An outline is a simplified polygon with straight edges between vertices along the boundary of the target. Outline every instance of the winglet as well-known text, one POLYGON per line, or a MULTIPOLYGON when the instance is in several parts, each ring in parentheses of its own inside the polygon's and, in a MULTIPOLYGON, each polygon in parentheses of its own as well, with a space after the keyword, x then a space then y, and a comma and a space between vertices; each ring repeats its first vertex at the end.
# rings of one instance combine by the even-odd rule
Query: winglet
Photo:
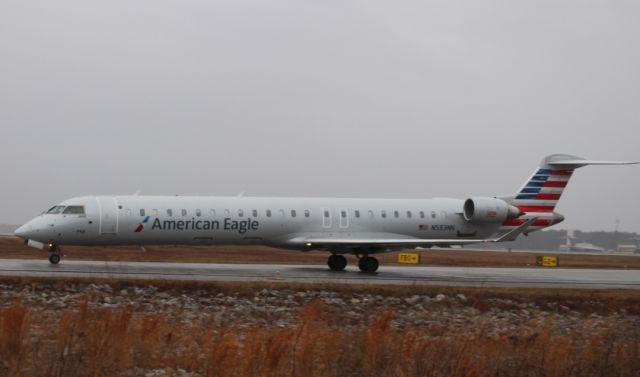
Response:
POLYGON ((522 224, 516 228, 513 229, 507 233, 496 239, 489 241, 492 242, 506 242, 515 241, 520 234, 524 233, 527 229, 534 221, 538 219, 537 217, 533 217, 522 224))

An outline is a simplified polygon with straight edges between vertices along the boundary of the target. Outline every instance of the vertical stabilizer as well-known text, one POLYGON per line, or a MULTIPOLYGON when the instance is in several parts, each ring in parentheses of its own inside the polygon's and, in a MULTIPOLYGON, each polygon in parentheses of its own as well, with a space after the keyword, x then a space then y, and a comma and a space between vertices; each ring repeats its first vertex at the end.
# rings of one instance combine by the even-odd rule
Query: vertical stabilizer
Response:
POLYGON ((639 162, 611 161, 588 160, 576 156, 561 154, 552 154, 544 158, 539 166, 516 194, 508 198, 503 198, 510 204, 527 213, 519 218, 506 221, 500 231, 507 231, 520 225, 532 217, 539 217, 529 229, 533 230, 544 228, 561 222, 565 217, 554 212, 556 206, 576 169, 588 165, 622 165, 635 164, 639 162))

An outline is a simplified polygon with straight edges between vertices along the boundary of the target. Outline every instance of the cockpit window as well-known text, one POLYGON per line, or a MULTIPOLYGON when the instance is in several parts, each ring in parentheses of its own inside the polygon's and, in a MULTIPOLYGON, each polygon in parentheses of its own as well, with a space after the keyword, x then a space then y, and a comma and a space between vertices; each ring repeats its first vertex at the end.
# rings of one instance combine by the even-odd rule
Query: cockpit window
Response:
POLYGON ((65 206, 54 206, 45 213, 50 214, 58 214, 62 213, 62 212, 65 208, 65 206))
POLYGON ((85 213, 84 206, 67 206, 62 213, 65 214, 69 214, 84 215, 85 213))

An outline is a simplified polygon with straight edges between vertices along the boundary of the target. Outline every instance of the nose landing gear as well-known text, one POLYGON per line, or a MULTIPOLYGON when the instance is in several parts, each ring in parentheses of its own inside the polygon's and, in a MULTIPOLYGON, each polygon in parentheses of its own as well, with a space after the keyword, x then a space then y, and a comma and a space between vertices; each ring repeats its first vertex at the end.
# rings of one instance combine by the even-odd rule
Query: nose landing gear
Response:
POLYGON ((61 259, 61 251, 58 245, 56 244, 51 243, 50 245, 49 243, 49 259, 50 263, 55 265, 59 263, 61 259))

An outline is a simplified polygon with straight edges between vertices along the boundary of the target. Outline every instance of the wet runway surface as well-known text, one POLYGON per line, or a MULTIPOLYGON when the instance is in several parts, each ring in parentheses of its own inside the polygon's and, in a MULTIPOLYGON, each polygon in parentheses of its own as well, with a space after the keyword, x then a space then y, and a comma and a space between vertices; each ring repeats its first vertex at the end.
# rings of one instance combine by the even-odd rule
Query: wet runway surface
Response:
POLYGON ((465 286, 531 287, 586 288, 612 288, 640 289, 640 270, 529 268, 434 267, 407 267, 383 266, 374 274, 361 273, 356 266, 349 266, 345 271, 337 272, 331 271, 323 265, 220 264, 133 262, 75 261, 64 260, 58 265, 52 265, 46 260, 0 259, 0 276, 103 278, 215 281, 263 281, 305 283, 368 284, 390 284, 411 285, 415 284, 465 286))

